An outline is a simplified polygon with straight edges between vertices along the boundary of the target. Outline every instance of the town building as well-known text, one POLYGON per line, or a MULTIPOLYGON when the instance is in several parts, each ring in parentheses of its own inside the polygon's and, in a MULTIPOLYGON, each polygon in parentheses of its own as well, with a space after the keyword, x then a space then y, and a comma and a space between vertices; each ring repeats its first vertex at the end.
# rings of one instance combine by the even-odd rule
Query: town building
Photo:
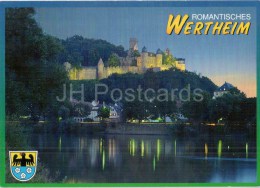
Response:
MULTIPOLYGON (((116 104, 112 104, 106 105, 105 103, 101 104, 98 103, 100 102, 94 101, 90 102, 92 103, 88 102, 84 102, 80 104, 87 105, 89 106, 91 110, 89 115, 84 117, 73 117, 74 121, 78 123, 80 123, 91 120, 91 121, 96 122, 100 122, 101 118, 99 116, 99 109, 103 107, 105 107, 109 109, 110 111, 108 120, 111 120, 116 121, 114 120, 120 121, 122 109, 122 107, 120 104, 114 103, 116 104)), ((75 105, 80 103, 79 101, 74 100, 70 102, 75 105)))
POLYGON ((222 97, 224 94, 229 93, 230 89, 234 88, 235 87, 231 84, 227 82, 226 82, 221 86, 215 91, 214 90, 214 94, 213 99, 215 99, 219 97, 222 97))

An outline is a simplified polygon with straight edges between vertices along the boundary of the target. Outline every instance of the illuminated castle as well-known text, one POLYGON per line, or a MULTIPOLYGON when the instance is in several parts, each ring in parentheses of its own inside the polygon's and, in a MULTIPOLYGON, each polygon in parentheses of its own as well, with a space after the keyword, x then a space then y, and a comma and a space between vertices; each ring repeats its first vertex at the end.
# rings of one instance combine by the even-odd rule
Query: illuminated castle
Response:
POLYGON ((142 48, 141 54, 139 54, 138 49, 138 42, 135 38, 131 38, 129 44, 129 48, 127 57, 118 57, 120 62, 120 66, 113 67, 109 66, 105 66, 101 58, 100 59, 97 66, 92 66, 82 67, 78 69, 72 67, 70 63, 66 62, 64 65, 66 69, 69 73, 70 80, 78 80, 101 79, 106 78, 109 76, 116 73, 119 74, 123 74, 131 72, 132 73, 136 73, 141 74, 145 72, 149 69, 151 69, 155 72, 161 71, 163 70, 167 70, 171 68, 175 68, 185 72, 185 59, 179 58, 174 60, 173 64, 169 65, 163 64, 163 53, 165 54, 165 56, 171 55, 169 49, 166 50, 165 53, 158 49, 155 53, 148 52, 146 47, 142 48), (136 52, 139 55, 132 55, 136 52))

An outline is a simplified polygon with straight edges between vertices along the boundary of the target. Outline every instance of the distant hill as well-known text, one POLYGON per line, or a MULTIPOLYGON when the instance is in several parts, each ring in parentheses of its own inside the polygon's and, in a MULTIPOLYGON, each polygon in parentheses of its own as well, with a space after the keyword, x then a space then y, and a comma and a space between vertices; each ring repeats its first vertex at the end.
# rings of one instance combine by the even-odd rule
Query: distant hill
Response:
POLYGON ((165 70, 167 71, 154 72, 148 70, 145 74, 139 75, 141 74, 125 74, 121 75, 117 74, 112 75, 106 79, 101 80, 102 83, 106 83, 110 88, 119 88, 123 89, 132 88, 137 88, 140 84, 143 89, 152 88, 156 90, 162 88, 164 88, 168 90, 178 88, 179 90, 186 87, 190 84, 191 91, 192 90, 199 88, 211 94, 217 89, 217 86, 208 78, 197 74, 193 72, 185 71, 185 72, 175 69, 165 70))
MULTIPOLYGON (((124 91, 129 88, 136 90, 138 88, 139 84, 143 90, 151 88, 157 91, 158 89, 163 88, 167 89, 169 91, 173 89, 178 89, 179 91, 184 88, 190 86, 191 91, 197 88, 201 89, 208 93, 212 96, 217 87, 209 78, 202 76, 192 72, 186 71, 185 72, 173 69, 170 70, 158 72, 147 71, 146 73, 142 74, 135 74, 131 73, 123 74, 114 74, 105 79, 99 80, 88 80, 70 81, 76 85, 80 86, 80 84, 84 84, 85 90, 85 100, 90 101, 94 99, 95 95, 95 84, 99 83, 103 83, 107 85, 110 91, 114 89, 114 88, 118 88, 124 91)), ((112 102, 110 96, 109 91, 108 94, 104 95, 99 98, 100 101, 112 102)))
POLYGON ((98 62, 98 61, 101 57, 105 63, 108 59, 111 54, 115 53, 122 57, 126 57, 127 53, 124 49, 123 46, 116 46, 104 40, 100 40, 83 38, 82 36, 75 35, 75 36, 68 38, 65 40, 61 40, 62 45, 63 49, 58 56, 59 62, 63 63, 69 61, 72 65, 77 66, 81 64, 83 66, 96 66, 98 62))

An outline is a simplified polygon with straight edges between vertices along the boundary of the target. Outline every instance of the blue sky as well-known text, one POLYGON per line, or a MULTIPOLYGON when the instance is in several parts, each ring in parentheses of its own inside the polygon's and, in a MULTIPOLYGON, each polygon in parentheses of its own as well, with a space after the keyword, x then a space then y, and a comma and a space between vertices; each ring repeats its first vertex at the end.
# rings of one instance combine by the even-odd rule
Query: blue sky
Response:
POLYGON ((134 37, 138 39, 138 46, 140 50, 145 45, 149 51, 154 52, 159 48, 164 50, 168 47, 175 57, 181 57, 186 59, 186 68, 190 71, 195 71, 212 79, 217 85, 221 85, 226 81, 231 83, 246 93, 248 97, 256 96, 256 15, 255 8, 230 8, 221 7, 213 8, 205 7, 201 8, 169 7, 108 7, 99 7, 83 8, 37 8, 35 17, 45 33, 64 39, 77 34, 87 38, 103 39, 117 45, 123 45, 127 50, 129 46, 129 38, 134 37), (196 14, 211 13, 220 14, 227 13, 236 13, 251 14, 251 27, 248 35, 229 35, 224 36, 202 35, 168 35, 165 33, 169 14, 190 14, 196 14))

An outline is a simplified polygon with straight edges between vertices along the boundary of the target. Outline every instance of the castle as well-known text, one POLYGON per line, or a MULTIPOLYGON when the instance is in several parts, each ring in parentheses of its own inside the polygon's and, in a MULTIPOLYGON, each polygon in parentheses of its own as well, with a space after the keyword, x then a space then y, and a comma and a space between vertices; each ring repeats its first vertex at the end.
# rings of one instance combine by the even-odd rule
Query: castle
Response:
POLYGON ((106 78, 115 73, 119 74, 123 74, 131 72, 132 73, 136 73, 141 74, 145 72, 149 69, 151 69, 155 72, 166 70, 171 68, 175 68, 185 72, 185 59, 179 58, 174 59, 174 65, 169 65, 163 64, 163 52, 166 56, 171 54, 168 48, 165 53, 158 49, 156 53, 148 52, 146 47, 142 48, 141 55, 138 51, 138 42, 135 38, 131 38, 129 44, 129 48, 128 52, 127 57, 118 57, 120 65, 115 67, 109 66, 105 66, 101 58, 100 59, 97 66, 91 66, 76 68, 71 66, 71 64, 67 62, 64 63, 65 69, 68 71, 70 80, 82 80, 97 79, 101 79, 106 78))

